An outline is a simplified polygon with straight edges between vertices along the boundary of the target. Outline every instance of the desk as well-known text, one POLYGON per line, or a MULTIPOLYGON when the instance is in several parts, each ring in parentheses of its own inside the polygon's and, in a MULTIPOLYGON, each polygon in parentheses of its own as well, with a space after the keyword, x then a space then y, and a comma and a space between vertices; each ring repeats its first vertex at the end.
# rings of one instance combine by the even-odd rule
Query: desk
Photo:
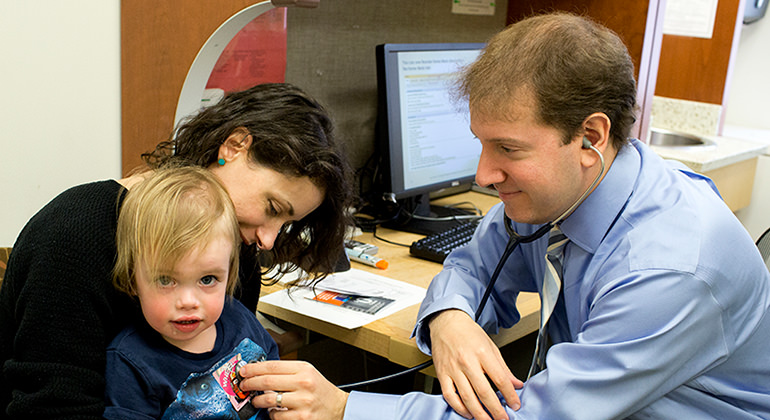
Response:
MULTIPOLYGON (((395 363, 409 368, 429 359, 417 347, 414 340, 409 338, 415 323, 419 305, 414 305, 385 318, 356 329, 350 330, 259 301, 259 311, 275 317, 383 357, 395 363)), ((365 233, 353 239, 377 245, 379 249, 378 256, 389 262, 389 268, 382 270, 351 261, 353 267, 427 288, 431 280, 442 268, 441 264, 420 259, 410 256, 407 248, 394 245, 375 239, 371 233, 365 233)), ((521 316, 521 321, 511 328, 502 331, 492 337, 499 347, 507 344, 537 330, 539 325, 539 296, 535 293, 520 293, 517 306, 521 316)), ((472 202, 485 212, 500 200, 498 198, 476 192, 468 192, 434 201, 433 204, 445 205, 465 201, 472 202)), ((378 236, 398 243, 409 244, 413 241, 419 239, 420 235, 382 228, 378 228, 378 236)), ((281 290, 280 284, 262 288, 262 295, 281 290)), ((432 366, 426 373, 435 375, 432 366)))

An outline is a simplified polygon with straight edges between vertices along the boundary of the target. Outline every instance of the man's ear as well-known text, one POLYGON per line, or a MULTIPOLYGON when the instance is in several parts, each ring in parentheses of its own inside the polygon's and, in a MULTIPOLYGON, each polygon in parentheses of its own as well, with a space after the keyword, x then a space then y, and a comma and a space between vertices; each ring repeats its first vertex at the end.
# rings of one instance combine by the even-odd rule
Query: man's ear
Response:
POLYGON ((605 148, 611 145, 610 133, 611 123, 609 117, 605 114, 600 112, 596 112, 587 117, 583 124, 584 137, 588 139, 592 145, 604 153, 605 148))
MULTIPOLYGON (((612 146, 610 135, 611 122, 608 116, 600 112, 596 112, 587 117, 583 124, 583 141, 588 142, 601 153, 605 154, 607 148, 612 146)), ((584 166, 589 167, 593 166, 598 159, 596 153, 588 148, 584 148, 585 153, 583 153, 582 162, 584 166)))
POLYGON ((252 138, 247 129, 243 127, 239 127, 230 134, 220 147, 218 155, 218 159, 224 159, 225 162, 229 162, 237 158, 241 154, 247 156, 252 142, 252 138))

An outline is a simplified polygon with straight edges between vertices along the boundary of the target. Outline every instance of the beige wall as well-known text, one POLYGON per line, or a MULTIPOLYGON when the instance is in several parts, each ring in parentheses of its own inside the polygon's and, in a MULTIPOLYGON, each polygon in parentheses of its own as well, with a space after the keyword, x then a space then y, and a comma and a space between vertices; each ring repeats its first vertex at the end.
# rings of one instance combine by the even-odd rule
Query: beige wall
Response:
MULTIPOLYGON (((770 145, 770 71, 770 57, 767 53, 767 46, 770 41, 770 12, 764 18, 752 24, 743 25, 733 71, 725 117, 726 122, 725 135, 739 135, 749 138, 762 139, 770 145)), ((751 204, 746 208, 735 213, 755 240, 770 226, 770 154, 759 157, 751 204)))
POLYGON ((735 60, 726 109, 726 123, 730 124, 770 130, 770 79, 770 57, 767 53, 767 46, 770 41, 770 11, 764 18, 752 24, 742 26, 740 39, 735 60))
POLYGON ((119 0, 73 0, 67 1, 43 0, 0 0, 0 96, 0 237, 0 247, 11 245, 27 220, 54 196, 70 186, 93 180, 119 177, 120 155, 119 0))

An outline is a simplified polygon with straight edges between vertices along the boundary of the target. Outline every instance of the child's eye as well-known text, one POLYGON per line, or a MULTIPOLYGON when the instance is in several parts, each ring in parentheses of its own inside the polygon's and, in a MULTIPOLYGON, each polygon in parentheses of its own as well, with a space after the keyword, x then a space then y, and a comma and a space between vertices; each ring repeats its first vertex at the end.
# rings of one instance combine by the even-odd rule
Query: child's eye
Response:
POLYGON ((212 275, 208 275, 201 278, 200 281, 202 285, 207 286, 214 284, 218 281, 216 277, 212 275))
POLYGON ((174 282, 172 278, 167 276, 159 276, 156 280, 159 286, 163 287, 167 287, 173 285, 174 282))

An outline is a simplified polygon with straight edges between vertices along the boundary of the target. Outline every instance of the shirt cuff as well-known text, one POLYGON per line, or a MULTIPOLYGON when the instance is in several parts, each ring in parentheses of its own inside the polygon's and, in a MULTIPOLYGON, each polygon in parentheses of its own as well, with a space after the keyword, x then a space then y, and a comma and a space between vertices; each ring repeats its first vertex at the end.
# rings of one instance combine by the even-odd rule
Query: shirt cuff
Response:
POLYGON ((435 312, 424 317, 417 322, 410 337, 410 338, 414 338, 417 346, 423 353, 430 356, 431 354, 431 342, 428 325, 432 318, 439 312, 435 312))
POLYGON ((352 391, 348 397, 343 420, 356 420, 360 419, 373 420, 392 420, 396 419, 396 409, 400 396, 396 395, 381 394, 352 391))

